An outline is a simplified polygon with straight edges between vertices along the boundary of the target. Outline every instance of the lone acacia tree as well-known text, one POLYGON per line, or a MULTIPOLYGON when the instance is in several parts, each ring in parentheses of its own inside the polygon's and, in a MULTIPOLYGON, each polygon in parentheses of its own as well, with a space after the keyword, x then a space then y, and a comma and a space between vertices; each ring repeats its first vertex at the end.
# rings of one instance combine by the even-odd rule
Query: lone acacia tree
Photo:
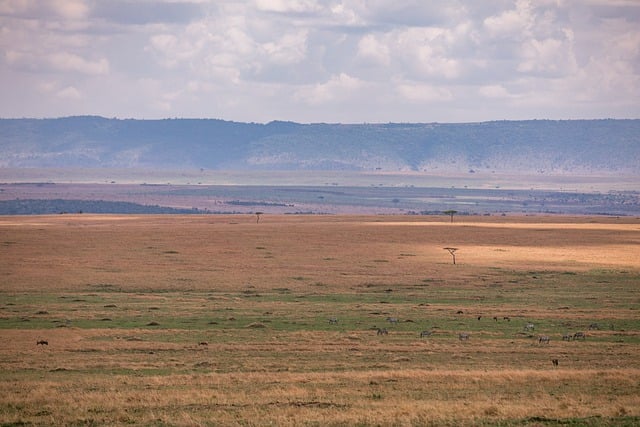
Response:
POLYGON ((452 224, 453 222, 453 216, 458 212, 455 210, 448 210, 443 212, 445 214, 450 215, 451 221, 452 224))
POLYGON ((451 254, 453 261, 454 266, 456 263, 455 253, 458 249, 459 248, 448 247, 443 248, 448 251, 451 254))
POLYGON ((263 213, 264 212, 257 211, 259 212, 255 212, 256 218, 257 216, 256 223, 259 223, 260 217, 263 213))

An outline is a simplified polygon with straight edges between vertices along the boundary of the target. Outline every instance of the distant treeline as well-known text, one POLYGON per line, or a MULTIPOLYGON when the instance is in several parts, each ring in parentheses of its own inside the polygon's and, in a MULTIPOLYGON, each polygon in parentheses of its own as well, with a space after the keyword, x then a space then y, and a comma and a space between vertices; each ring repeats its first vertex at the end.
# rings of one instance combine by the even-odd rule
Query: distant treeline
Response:
POLYGON ((36 199, 18 199, 14 200, 0 201, 0 215, 28 215, 49 214, 82 213, 123 214, 200 214, 209 213, 208 211, 196 209, 180 209, 155 205, 145 205, 128 202, 95 200, 80 200, 48 199, 44 200, 36 199))

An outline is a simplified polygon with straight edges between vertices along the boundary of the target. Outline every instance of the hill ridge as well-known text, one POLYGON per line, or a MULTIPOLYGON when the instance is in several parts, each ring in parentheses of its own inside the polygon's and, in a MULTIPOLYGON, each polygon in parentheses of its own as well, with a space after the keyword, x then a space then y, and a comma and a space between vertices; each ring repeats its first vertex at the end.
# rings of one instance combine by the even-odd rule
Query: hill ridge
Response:
POLYGON ((365 123, 361 124, 317 123, 305 124, 287 121, 273 121, 266 123, 249 123, 203 118, 157 119, 151 120, 106 118, 99 116, 73 116, 44 119, 0 119, 0 167, 96 167, 199 168, 216 170, 292 170, 413 171, 436 173, 489 171, 503 173, 554 174, 622 173, 640 176, 640 119, 555 120, 543 119, 462 123, 365 123))

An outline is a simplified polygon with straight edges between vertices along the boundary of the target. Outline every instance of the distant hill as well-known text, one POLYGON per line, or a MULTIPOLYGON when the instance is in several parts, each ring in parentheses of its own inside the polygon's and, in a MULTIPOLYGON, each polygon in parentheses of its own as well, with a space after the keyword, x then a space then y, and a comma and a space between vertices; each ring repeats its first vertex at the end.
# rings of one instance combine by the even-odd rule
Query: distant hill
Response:
POLYGON ((90 168, 101 167, 124 168, 132 167, 184 169, 199 168, 218 170, 324 170, 423 171, 431 173, 492 171, 501 173, 562 174, 617 173, 640 175, 640 120, 501 121, 459 124, 301 124, 289 122, 272 122, 267 124, 243 123, 206 119, 126 120, 88 116, 53 119, 0 119, 0 167, 79 167, 90 168))

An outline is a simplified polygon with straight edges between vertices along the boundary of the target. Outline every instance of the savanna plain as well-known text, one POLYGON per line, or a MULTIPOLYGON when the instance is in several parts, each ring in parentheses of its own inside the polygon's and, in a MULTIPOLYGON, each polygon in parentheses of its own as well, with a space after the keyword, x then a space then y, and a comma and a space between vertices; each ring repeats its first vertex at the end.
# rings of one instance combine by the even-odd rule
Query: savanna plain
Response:
POLYGON ((172 425, 277 426, 568 425, 640 425, 640 218, 628 217, 499 216, 396 216, 222 215, 154 216, 82 215, 0 216, 0 425, 172 425))

